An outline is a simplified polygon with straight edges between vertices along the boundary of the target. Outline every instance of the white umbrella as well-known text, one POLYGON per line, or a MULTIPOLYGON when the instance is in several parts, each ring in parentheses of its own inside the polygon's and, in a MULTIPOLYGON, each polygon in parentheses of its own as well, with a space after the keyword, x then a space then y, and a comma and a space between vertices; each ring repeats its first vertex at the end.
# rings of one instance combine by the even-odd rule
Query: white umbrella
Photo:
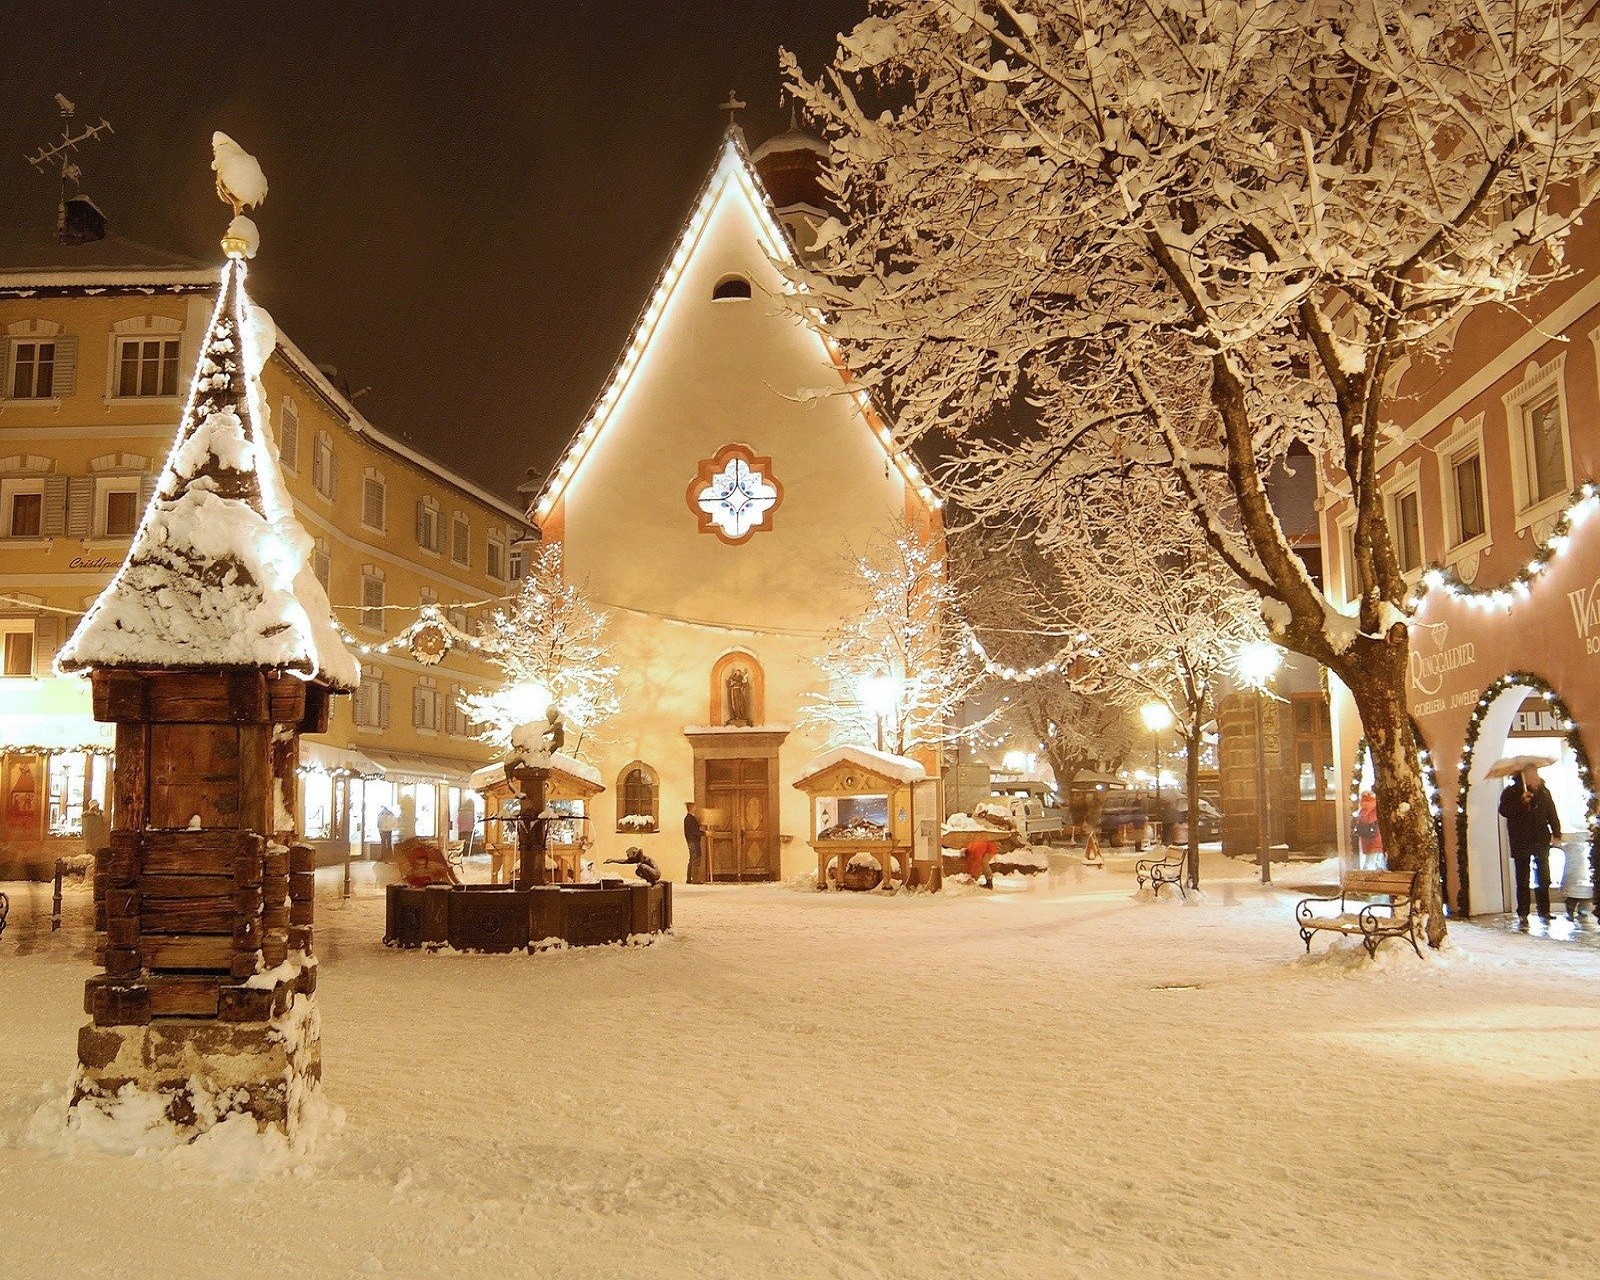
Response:
POLYGON ((1555 764, 1556 760, 1548 757, 1531 755, 1517 755, 1503 758, 1491 766, 1482 776, 1486 779, 1506 778, 1520 773, 1527 768, 1541 768, 1555 764))

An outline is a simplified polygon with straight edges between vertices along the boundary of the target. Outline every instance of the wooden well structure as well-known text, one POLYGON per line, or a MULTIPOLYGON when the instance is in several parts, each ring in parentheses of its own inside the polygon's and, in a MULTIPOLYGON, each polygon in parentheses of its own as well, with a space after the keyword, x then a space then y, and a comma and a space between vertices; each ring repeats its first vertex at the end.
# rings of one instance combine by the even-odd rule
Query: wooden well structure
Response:
POLYGON ((244 258, 254 253, 254 225, 237 216, 222 244, 229 257, 176 440, 122 566, 62 650, 59 665, 91 675, 95 719, 115 725, 114 806, 107 848, 95 851, 96 975, 87 980, 73 1106, 115 1113, 130 1090, 163 1099, 168 1120, 195 1133, 239 1113, 294 1136, 321 1079, 313 945, 314 858, 295 830, 300 734, 326 731, 330 696, 354 689, 360 670, 333 631, 327 598, 307 564, 310 541, 299 527, 274 462, 258 378, 273 341, 268 320, 252 308, 244 291, 244 258))

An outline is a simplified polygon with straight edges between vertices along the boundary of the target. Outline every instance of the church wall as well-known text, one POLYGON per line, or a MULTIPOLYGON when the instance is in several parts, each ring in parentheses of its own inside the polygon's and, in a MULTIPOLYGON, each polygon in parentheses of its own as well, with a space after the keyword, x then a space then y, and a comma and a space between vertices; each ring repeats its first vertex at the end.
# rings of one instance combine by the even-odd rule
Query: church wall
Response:
MULTIPOLYGON (((861 416, 817 337, 782 308, 780 275, 761 249, 759 224, 741 189, 729 178, 624 393, 562 496, 558 522, 569 578, 582 584, 597 607, 610 609, 623 713, 601 732, 608 741, 593 754, 609 789, 594 805, 597 854, 606 858, 639 843, 675 878, 684 874, 683 801, 694 796, 693 755, 684 727, 713 723, 708 677, 720 656, 736 646, 754 654, 765 676, 765 723, 797 726, 803 693, 823 689, 810 660, 822 647, 821 634, 858 607, 844 561, 920 504, 861 416), (737 546, 704 531, 687 495, 700 463, 734 442, 770 459, 783 495, 769 523, 737 546), (638 758, 659 772, 662 833, 651 837, 616 831, 618 770, 638 758), (754 285, 749 300, 712 300, 716 282, 736 272, 754 285)), ((828 744, 795 728, 781 747, 778 794, 784 877, 813 865, 805 798, 790 785, 803 762, 828 744)))

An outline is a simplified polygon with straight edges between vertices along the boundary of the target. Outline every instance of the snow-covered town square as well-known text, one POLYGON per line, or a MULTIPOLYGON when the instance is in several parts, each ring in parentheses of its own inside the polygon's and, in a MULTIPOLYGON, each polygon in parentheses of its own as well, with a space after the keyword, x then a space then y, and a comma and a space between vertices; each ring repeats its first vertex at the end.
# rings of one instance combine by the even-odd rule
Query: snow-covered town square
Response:
MULTIPOLYGON (((997 1268, 1014 1276, 1423 1276, 1444 1243, 1459 1277, 1546 1277, 1581 1271, 1592 1251, 1600 1057, 1599 950, 1534 959, 1535 939, 1471 928, 1424 964, 1405 948, 1369 965, 1357 944, 1304 961, 1284 919, 1291 896, 1207 855, 1213 886, 1202 901, 1137 899, 1129 863, 941 895, 827 896, 783 886, 690 889, 679 905, 681 936, 653 945, 506 957, 386 954, 377 897, 320 900, 324 1071, 342 1116, 312 1157, 258 1165, 259 1153, 221 1141, 132 1159, 64 1142, 54 1113, 90 939, 81 928, 48 933, 48 894, 0 973, 8 1036, 0 1060, 8 1094, 0 1120, 0 1202, 7 1204, 9 1274, 33 1277, 154 1274, 126 1260, 148 1258, 168 1277, 319 1275, 642 1277, 962 1277, 997 1268), (227 1230, 192 1232, 194 1221, 226 1221, 227 1230)), ((1307 862, 1281 874, 1311 881, 1328 868, 1307 862)))
POLYGON ((689 0, 584 0, 569 6, 164 5, 36 10, 7 24, 0 158, 0 1276, 831 1277, 1557 1277, 1600 1257, 1600 8, 1593 0, 689 0))

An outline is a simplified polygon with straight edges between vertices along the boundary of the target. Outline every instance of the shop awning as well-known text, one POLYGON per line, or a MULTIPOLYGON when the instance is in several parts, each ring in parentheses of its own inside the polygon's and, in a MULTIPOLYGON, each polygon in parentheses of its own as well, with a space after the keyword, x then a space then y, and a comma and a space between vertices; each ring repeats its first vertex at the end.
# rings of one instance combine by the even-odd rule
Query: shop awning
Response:
POLYGON ((79 752, 112 753, 115 742, 115 725, 93 721, 88 715, 36 713, 0 713, 0 751, 46 754, 79 752))
POLYGON ((366 754, 381 767, 382 776, 388 781, 399 783, 437 783, 455 786, 466 786, 475 766, 474 762, 417 754, 371 750, 366 754))
POLYGON ((307 771, 367 779, 381 778, 386 774, 384 768, 361 751, 302 738, 300 744, 300 768, 307 771))

